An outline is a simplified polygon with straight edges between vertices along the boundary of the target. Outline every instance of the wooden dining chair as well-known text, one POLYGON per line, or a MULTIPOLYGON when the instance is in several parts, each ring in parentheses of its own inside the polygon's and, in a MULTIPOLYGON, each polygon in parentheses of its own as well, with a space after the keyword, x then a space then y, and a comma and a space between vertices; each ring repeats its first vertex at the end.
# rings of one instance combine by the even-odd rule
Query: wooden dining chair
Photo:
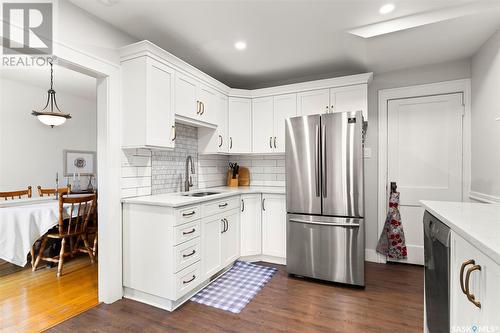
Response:
POLYGON ((94 193, 89 195, 77 195, 73 196, 63 195, 59 198, 59 216, 58 225, 56 231, 50 231, 43 236, 39 252, 32 270, 35 271, 41 260, 58 263, 57 277, 61 277, 64 261, 64 257, 69 255, 73 256, 77 252, 84 252, 89 255, 91 263, 94 263, 94 257, 92 249, 89 246, 87 238, 87 231, 88 223, 94 211, 96 198, 94 193), (44 251, 49 238, 61 240, 61 246, 59 255, 54 257, 44 257, 44 251), (77 246, 73 247, 73 240, 83 240, 83 248, 77 246), (69 249, 66 250, 67 244, 69 249))
POLYGON ((33 197, 32 196, 32 187, 30 186, 28 186, 26 190, 19 190, 3 192, 0 192, 0 198, 4 198, 4 200, 13 199, 20 199, 24 196, 26 196, 29 198, 33 197))
MULTIPOLYGON (((55 196, 56 192, 56 189, 54 188, 42 188, 41 186, 37 186, 38 191, 38 195, 41 197, 46 196, 55 196)), ((59 195, 67 194, 71 193, 71 186, 69 183, 66 187, 58 188, 57 191, 59 195)))

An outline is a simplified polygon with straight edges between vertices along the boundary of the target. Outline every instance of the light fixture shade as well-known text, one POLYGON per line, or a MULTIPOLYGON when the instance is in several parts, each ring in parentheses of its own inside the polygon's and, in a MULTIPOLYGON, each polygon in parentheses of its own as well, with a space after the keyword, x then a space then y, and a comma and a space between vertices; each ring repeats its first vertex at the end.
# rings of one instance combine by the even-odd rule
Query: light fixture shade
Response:
POLYGON ((67 119, 69 119, 72 117, 68 114, 61 113, 55 112, 41 112, 33 111, 32 114, 38 118, 38 120, 44 124, 52 127, 61 125, 65 123, 67 119))

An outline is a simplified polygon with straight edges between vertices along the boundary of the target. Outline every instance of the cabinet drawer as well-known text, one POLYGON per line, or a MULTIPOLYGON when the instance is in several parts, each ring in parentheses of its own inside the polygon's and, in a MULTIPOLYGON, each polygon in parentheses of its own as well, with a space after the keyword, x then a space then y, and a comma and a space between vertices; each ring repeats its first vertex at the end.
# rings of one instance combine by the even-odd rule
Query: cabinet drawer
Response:
POLYGON ((200 259, 200 239, 199 237, 192 240, 174 247, 174 272, 177 272, 187 267, 200 259))
POLYGON ((202 206, 203 212, 203 216, 205 217, 223 212, 225 212, 239 207, 240 202, 239 197, 229 197, 227 198, 208 203, 202 206))
POLYGON ((201 271, 201 266, 199 260, 198 262, 175 274, 175 288, 176 298, 178 299, 183 296, 187 293, 195 288, 202 282, 201 271))
POLYGON ((201 217, 201 215, 200 206, 190 206, 188 207, 184 207, 177 209, 176 208, 175 215, 176 218, 175 225, 180 225, 197 219, 201 217))
POLYGON ((196 221, 195 221, 184 224, 174 227, 174 234, 173 245, 177 245, 200 236, 200 221, 198 220, 196 221))

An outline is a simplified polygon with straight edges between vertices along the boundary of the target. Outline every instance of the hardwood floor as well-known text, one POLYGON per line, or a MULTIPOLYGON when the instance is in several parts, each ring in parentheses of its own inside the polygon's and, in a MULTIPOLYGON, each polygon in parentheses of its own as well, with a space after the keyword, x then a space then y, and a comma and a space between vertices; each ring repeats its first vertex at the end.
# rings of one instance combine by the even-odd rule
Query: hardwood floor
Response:
POLYGON ((35 272, 28 268, 20 270, 16 268, 7 268, 8 264, 4 264, 3 274, 9 271, 10 274, 0 276, 0 332, 40 332, 98 304, 97 291, 97 264, 90 264, 88 257, 81 257, 69 260, 65 263, 63 276, 59 278, 56 277, 57 266, 51 269, 41 268, 35 272))
POLYGON ((289 332, 423 332, 423 267, 408 265, 366 263, 366 289, 358 289, 332 284, 312 282, 308 280, 287 277, 284 266, 271 265, 279 268, 278 272, 266 286, 239 315, 192 302, 187 303, 172 313, 140 303, 124 299, 109 305, 101 304, 51 329, 50 332, 204 332, 266 332, 270 331, 289 332))

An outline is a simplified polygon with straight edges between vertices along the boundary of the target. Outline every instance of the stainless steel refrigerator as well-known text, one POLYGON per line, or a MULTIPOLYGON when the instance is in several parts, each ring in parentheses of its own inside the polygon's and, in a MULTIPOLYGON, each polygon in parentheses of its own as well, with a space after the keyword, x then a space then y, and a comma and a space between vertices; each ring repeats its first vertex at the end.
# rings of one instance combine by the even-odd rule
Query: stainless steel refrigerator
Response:
POLYGON ((361 111, 296 117, 286 119, 286 184, 287 206, 287 270, 290 274, 355 285, 364 286, 364 218, 363 143, 363 120, 361 111))

